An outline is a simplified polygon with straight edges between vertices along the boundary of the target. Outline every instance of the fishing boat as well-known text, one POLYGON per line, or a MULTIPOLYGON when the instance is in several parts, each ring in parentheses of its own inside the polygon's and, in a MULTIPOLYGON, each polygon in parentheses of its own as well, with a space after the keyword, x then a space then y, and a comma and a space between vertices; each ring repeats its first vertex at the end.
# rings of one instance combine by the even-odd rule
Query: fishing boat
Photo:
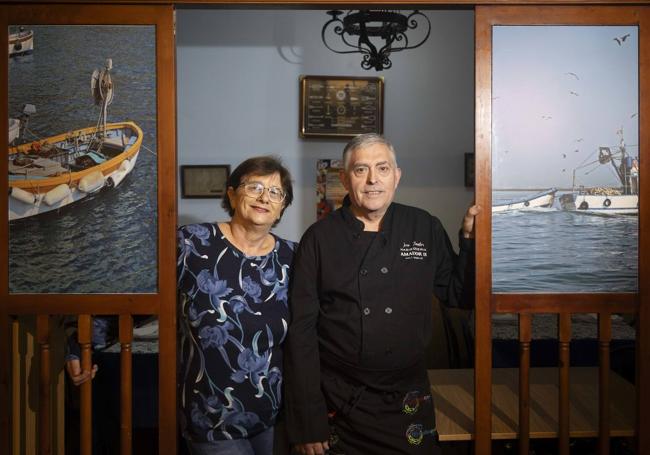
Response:
POLYGON ((9 57, 24 55, 33 52, 33 42, 34 32, 31 30, 26 30, 22 25, 16 33, 10 33, 8 39, 8 47, 9 57))
POLYGON ((113 123, 106 123, 107 107, 113 97, 110 71, 112 64, 109 59, 104 70, 93 73, 92 86, 93 96, 101 103, 101 114, 97 125, 76 130, 10 147, 8 152, 9 166, 9 221, 17 220, 57 210, 105 190, 111 190, 119 185, 135 166, 143 138, 143 133, 139 126, 129 121, 113 123))
POLYGON ((557 189, 552 188, 527 197, 521 198, 492 206, 492 213, 496 213, 519 210, 525 210, 539 208, 549 208, 553 206, 557 189))
POLYGON ((598 150, 598 158, 575 169, 573 179, 573 190, 569 193, 561 195, 559 199, 562 210, 591 214, 632 215, 638 215, 639 200, 638 195, 639 183, 638 164, 637 160, 628 154, 623 137, 623 131, 619 129, 620 143, 617 147, 601 146, 598 150), (611 165, 619 180, 620 186, 605 186, 585 187, 584 185, 576 186, 576 171, 589 166, 593 169, 593 165, 611 165))

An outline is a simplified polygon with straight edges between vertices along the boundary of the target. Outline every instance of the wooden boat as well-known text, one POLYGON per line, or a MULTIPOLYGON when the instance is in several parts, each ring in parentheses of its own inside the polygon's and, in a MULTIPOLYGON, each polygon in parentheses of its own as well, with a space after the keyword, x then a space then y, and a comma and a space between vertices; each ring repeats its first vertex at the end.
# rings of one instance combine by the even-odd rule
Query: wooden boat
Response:
POLYGON ((554 187, 550 189, 546 190, 527 197, 492 206, 492 213, 506 212, 507 211, 524 210, 538 208, 547 208, 552 206, 554 202, 556 190, 554 187))
POLYGON ((24 55, 33 52, 33 40, 34 32, 31 30, 26 30, 21 26, 18 32, 9 34, 8 41, 8 47, 9 57, 24 55))
MULTIPOLYGON (((107 109, 113 98, 113 86, 110 74, 113 60, 107 59, 105 69, 95 70, 91 78, 91 89, 94 100, 101 110, 96 126, 70 131, 54 136, 10 147, 8 151, 9 187, 9 221, 15 220, 53 211, 77 202, 103 190, 116 188, 135 166, 143 138, 143 133, 139 126, 132 122, 106 123, 107 109)), ((36 112, 32 105, 25 105, 23 119, 25 125, 30 114, 36 112)))
POLYGON ((136 163, 143 137, 143 131, 133 122, 107 123, 105 131, 100 132, 97 127, 89 127, 9 148, 9 221, 52 211, 76 202, 102 190, 117 187, 132 170, 136 163))

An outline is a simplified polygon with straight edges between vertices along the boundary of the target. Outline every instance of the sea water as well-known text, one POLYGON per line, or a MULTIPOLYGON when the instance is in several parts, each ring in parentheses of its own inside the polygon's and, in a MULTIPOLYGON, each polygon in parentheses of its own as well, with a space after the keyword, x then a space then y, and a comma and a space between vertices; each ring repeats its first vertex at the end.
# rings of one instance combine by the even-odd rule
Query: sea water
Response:
MULTIPOLYGON (((492 280, 493 292, 635 292, 638 288, 638 217, 627 215, 593 215, 562 210, 557 201, 564 192, 558 191, 553 207, 492 214, 492 280)), ((519 198, 536 192, 516 192, 494 191, 493 204, 519 198)))

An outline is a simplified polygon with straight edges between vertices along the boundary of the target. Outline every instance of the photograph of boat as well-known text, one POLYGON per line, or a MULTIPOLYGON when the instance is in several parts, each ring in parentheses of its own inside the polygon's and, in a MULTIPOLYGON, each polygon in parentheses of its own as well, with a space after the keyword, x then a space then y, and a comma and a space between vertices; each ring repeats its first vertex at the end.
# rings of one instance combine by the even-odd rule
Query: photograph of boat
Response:
POLYGON ((639 178, 638 157, 633 157, 628 153, 623 136, 623 131, 619 129, 620 143, 615 152, 612 152, 612 147, 599 147, 597 159, 581 165, 573 171, 573 191, 562 195, 560 199, 561 209, 583 213, 606 215, 638 215, 639 199, 638 200, 639 178), (582 185, 576 188, 576 171, 593 169, 593 166, 611 166, 612 173, 617 177, 620 186, 614 187, 586 187, 582 185))
POLYGON ((492 127, 491 144, 492 220, 492 291, 497 293, 634 292, 638 289, 639 191, 639 31, 637 26, 496 26, 492 28, 492 127))
POLYGON ((527 210, 539 208, 549 208, 553 206, 557 189, 551 187, 550 189, 542 191, 533 195, 502 203, 494 204, 492 206, 492 213, 496 213, 517 210, 527 210))
POLYGON ((27 30, 21 25, 15 33, 9 33, 8 40, 8 51, 10 57, 25 55, 31 53, 33 50, 34 43, 33 42, 34 34, 33 30, 27 30))
POLYGON ((117 187, 135 165, 142 141, 142 131, 134 122, 106 123, 107 109, 113 98, 112 80, 110 74, 113 62, 109 58, 104 69, 93 73, 91 83, 92 94, 100 109, 99 125, 68 132, 9 148, 9 221, 37 215, 64 207, 100 191, 117 187))
POLYGON ((36 25, 30 27, 40 42, 27 59, 11 59, 9 66, 8 114, 11 130, 19 134, 8 147, 8 186, 9 262, 8 273, 10 293, 86 294, 97 293, 150 293, 158 290, 157 246, 158 242, 157 205, 156 39, 154 26, 36 25))

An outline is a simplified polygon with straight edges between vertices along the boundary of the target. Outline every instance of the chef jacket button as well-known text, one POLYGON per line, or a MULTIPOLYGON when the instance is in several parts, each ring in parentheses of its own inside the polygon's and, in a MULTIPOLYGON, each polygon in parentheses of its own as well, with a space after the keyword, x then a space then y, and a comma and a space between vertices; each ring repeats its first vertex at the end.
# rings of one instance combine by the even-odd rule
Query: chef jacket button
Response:
POLYGON ((387 314, 391 314, 393 310, 392 309, 391 307, 386 307, 385 309, 385 313, 387 314))
POLYGON ((366 276, 368 274, 368 270, 366 269, 362 269, 361 268, 360 273, 362 276, 366 276))
POLYGON ((364 315, 366 315, 366 316, 370 314, 370 308, 366 307, 363 311, 364 315))
POLYGON ((386 267, 382 267, 380 270, 382 274, 387 274, 388 272, 388 268, 386 267))

